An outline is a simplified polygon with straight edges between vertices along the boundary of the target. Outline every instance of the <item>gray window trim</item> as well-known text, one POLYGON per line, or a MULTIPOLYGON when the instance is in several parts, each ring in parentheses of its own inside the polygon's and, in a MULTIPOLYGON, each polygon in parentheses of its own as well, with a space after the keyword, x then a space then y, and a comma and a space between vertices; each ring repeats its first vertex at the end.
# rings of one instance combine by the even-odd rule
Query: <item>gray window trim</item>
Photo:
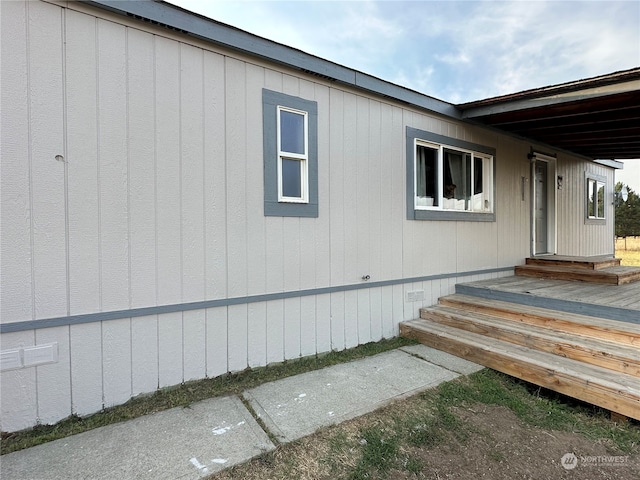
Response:
POLYGON ((263 144, 264 166, 264 216, 318 217, 319 212, 318 203, 318 111, 317 102, 269 90, 263 88, 263 144), (278 162, 277 139, 277 106, 282 106, 308 112, 308 177, 309 199, 308 203, 287 203, 278 201, 278 186, 277 169, 278 162))
POLYGON ((464 221, 495 222, 496 218, 496 149, 494 148, 425 131, 410 127, 406 127, 406 197, 407 219, 412 220, 464 221), (491 213, 469 212, 422 210, 415 210, 414 205, 414 178, 415 144, 416 139, 464 149, 491 155, 493 159, 493 199, 494 211, 491 213))
POLYGON ((607 221, 606 208, 607 203, 606 198, 608 194, 607 179, 605 176, 600 175, 588 172, 585 172, 584 187, 585 185, 584 206, 584 211, 585 225, 606 225, 607 221), (605 198, 604 202, 605 212, 605 218, 590 218, 588 214, 589 208, 589 180, 594 180, 605 184, 605 198))

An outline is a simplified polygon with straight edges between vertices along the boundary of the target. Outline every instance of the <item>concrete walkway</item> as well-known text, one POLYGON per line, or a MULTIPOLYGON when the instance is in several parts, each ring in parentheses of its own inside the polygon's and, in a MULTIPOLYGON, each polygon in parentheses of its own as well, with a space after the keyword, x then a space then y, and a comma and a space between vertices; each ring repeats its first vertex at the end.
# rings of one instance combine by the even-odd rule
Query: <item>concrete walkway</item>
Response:
POLYGON ((461 375, 479 370, 483 367, 422 345, 416 345, 268 383, 244 392, 241 398, 235 396, 219 397, 104 427, 0 457, 0 475, 3 480, 68 479, 198 479, 252 458, 276 447, 243 403, 247 401, 272 436, 282 443, 292 441, 313 433, 319 428, 338 423, 371 412, 392 401, 415 394, 461 375))

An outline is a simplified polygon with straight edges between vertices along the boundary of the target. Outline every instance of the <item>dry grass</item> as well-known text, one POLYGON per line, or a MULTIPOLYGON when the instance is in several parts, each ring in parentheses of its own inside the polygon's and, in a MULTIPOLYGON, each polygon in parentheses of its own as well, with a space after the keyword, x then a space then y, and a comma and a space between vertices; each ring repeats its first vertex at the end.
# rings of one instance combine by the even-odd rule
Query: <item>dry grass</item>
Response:
POLYGON ((53 425, 39 425, 31 429, 10 433, 1 432, 1 452, 5 454, 107 425, 175 407, 189 405, 194 402, 229 394, 239 394, 246 390, 271 381, 374 355, 407 345, 411 345, 416 342, 400 337, 366 344, 347 350, 316 356, 311 356, 265 367, 250 369, 237 373, 225 375, 216 378, 187 382, 178 386, 160 389, 152 394, 136 397, 124 404, 109 408, 87 417, 72 416, 53 425))
POLYGON ((640 266, 640 237, 627 237, 626 239, 622 238, 617 238, 616 240, 615 251, 616 257, 621 258, 621 265, 628 266, 640 266))
POLYGON ((569 478, 556 461, 572 447, 586 455, 630 455, 635 461, 626 469, 619 468, 609 476, 600 471, 582 470, 580 478, 587 480, 610 478, 629 480, 638 478, 635 460, 640 450, 640 428, 636 421, 618 425, 608 420, 608 412, 485 368, 477 373, 448 382, 413 397, 395 402, 379 410, 343 423, 322 429, 314 434, 294 442, 280 445, 274 450, 246 463, 235 466, 211 476, 210 480, 407 480, 417 478, 441 478, 476 479, 485 476, 500 480, 516 478, 569 478), (473 422, 483 412, 495 412, 493 417, 473 422), (511 420, 502 422, 506 412, 511 420))

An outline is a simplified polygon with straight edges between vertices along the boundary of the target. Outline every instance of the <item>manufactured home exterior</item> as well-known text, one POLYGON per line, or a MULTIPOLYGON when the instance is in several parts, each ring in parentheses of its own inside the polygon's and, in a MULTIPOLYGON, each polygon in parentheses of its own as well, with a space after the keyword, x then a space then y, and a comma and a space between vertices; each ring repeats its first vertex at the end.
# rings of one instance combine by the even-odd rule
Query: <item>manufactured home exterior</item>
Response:
POLYGON ((417 317, 420 307, 432 305, 460 282, 508 275, 531 254, 594 255, 613 254, 613 162, 603 163, 463 119, 454 106, 201 17, 161 2, 101 2, 1 1, 2 49, 1 430, 10 432, 76 415, 87 415, 156 389, 397 336, 399 323, 417 317), (534 213, 541 208, 546 213, 541 224, 534 213), (602 194, 590 197, 593 186, 602 194))

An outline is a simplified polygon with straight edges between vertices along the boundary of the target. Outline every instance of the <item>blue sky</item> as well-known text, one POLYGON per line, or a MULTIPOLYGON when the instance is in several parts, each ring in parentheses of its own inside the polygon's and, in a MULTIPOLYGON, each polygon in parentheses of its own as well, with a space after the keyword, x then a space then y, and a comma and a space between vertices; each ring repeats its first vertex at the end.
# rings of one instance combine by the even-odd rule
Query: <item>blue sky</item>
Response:
MULTIPOLYGON (((452 103, 461 103, 590 77, 640 66, 640 1, 423 1, 332 1, 170 0, 174 4, 258 35, 452 103)), ((622 173, 622 180, 640 192, 640 159, 622 173)))

